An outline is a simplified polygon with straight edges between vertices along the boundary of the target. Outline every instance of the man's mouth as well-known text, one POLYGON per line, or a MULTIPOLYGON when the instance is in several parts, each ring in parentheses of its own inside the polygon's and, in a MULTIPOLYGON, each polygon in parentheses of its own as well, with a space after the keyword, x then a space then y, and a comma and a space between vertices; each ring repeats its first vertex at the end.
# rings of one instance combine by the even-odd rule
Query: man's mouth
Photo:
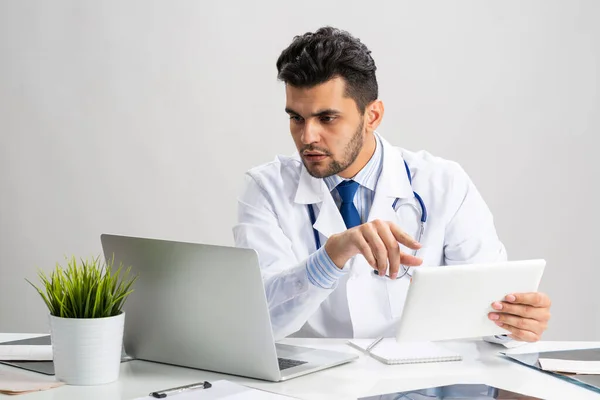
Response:
POLYGON ((308 151, 310 152, 305 152, 303 153, 303 157, 308 161, 313 162, 317 162, 321 161, 327 157, 327 155, 323 153, 316 152, 312 152, 308 151))

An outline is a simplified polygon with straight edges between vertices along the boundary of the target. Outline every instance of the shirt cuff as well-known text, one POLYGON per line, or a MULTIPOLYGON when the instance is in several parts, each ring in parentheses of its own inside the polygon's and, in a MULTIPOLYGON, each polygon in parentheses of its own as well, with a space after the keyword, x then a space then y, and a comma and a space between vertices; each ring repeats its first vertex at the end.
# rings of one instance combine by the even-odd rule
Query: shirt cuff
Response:
POLYGON ((336 266, 327 253, 324 246, 311 255, 307 258, 306 269, 309 282, 315 286, 326 289, 332 289, 340 278, 348 272, 348 269, 340 269, 336 266))

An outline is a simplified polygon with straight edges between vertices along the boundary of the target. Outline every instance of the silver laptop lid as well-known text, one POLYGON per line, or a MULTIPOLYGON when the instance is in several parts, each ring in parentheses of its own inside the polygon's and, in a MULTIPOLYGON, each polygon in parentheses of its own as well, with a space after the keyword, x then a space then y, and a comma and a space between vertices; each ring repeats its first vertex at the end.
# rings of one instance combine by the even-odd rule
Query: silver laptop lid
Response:
POLYGON ((126 313, 124 343, 126 352, 134 358, 269 380, 277 380, 280 374, 265 293, 256 252, 250 249, 104 234, 100 238, 106 260, 114 257, 116 268, 121 263, 126 266, 132 266, 132 273, 140 275, 124 307, 126 313))

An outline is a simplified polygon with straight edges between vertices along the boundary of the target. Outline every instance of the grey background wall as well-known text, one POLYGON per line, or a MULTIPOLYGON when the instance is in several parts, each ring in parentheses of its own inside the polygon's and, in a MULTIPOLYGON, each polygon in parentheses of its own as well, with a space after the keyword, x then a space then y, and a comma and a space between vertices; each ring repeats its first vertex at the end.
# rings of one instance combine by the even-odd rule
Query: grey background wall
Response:
POLYGON ((471 175, 496 217, 497 227, 512 259, 545 257, 549 264, 541 286, 553 298, 553 318, 546 339, 600 340, 600 267, 597 260, 599 215, 597 136, 600 126, 600 3, 595 0, 417 2, 306 1, 302 2, 260 1, 181 2, 135 1, 103 2, 8 0, 0 2, 0 332, 47 332, 46 313, 40 298, 24 279, 35 278, 36 267, 48 271, 66 255, 100 255, 99 234, 106 232, 221 244, 233 244, 231 229, 236 217, 236 199, 245 169, 294 150, 284 109, 284 88, 276 79, 275 60, 294 35, 326 25, 341 27, 361 38, 371 48, 379 68, 378 76, 386 112, 380 132, 393 143, 414 150, 424 148, 437 155, 459 161, 471 175))

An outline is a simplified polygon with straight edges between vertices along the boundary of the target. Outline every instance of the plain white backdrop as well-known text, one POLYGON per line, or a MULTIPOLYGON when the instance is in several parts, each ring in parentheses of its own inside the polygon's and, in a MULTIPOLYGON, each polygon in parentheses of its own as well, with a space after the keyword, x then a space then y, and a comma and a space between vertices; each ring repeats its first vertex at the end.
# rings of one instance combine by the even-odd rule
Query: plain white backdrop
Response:
POLYGON ((469 173, 490 206, 510 259, 545 258, 548 262, 541 289, 553 299, 553 317, 545 339, 600 340, 600 311, 598 249, 599 208, 597 135, 600 129, 600 2, 589 0, 415 2, 313 1, 107 1, 99 2, 23 0, 0 1, 0 332, 46 332, 49 324, 41 298, 24 279, 36 279, 37 268, 49 271, 66 256, 100 256, 100 234, 104 232, 229 245, 233 243, 231 229, 236 219, 236 201, 246 169, 295 150, 289 133, 283 84, 276 80, 275 60, 294 36, 327 24, 351 31, 368 45, 378 66, 379 92, 387 110, 379 132, 394 144, 413 150, 423 149, 459 162, 469 173))

